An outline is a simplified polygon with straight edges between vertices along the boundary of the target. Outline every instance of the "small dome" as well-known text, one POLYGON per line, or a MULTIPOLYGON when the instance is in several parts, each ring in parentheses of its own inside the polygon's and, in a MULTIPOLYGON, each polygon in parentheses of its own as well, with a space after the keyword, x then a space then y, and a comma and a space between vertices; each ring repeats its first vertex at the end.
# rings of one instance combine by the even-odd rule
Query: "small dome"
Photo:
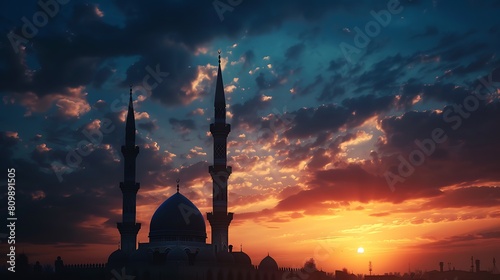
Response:
POLYGON ((186 241, 201 242, 205 243, 207 238, 205 222, 203 216, 197 207, 187 198, 183 195, 177 192, 161 204, 155 212, 151 219, 149 236, 150 242, 161 241, 186 241))
POLYGON ((117 266, 124 265, 126 264, 128 260, 128 256, 120 249, 118 249, 113 252, 112 252, 108 258, 108 265, 117 266))
POLYGON ((230 253, 225 251, 221 251, 216 254, 217 262, 220 264, 234 264, 235 262, 233 255, 230 253))
POLYGON ((177 246, 168 252, 167 257, 166 256, 167 261, 178 261, 187 262, 188 260, 188 256, 185 250, 180 247, 181 246, 177 246))
POLYGON ((142 262, 149 263, 152 259, 152 251, 151 251, 148 249, 143 247, 136 250, 130 257, 131 261, 136 262, 142 262))
POLYGON ((276 271, 278 270, 278 265, 276 261, 271 257, 268 255, 261 261, 258 267, 259 270, 276 271))
POLYGON ((245 253, 240 251, 241 252, 233 252, 231 253, 233 256, 235 263, 235 264, 243 266, 250 266, 252 265, 250 257, 245 253))

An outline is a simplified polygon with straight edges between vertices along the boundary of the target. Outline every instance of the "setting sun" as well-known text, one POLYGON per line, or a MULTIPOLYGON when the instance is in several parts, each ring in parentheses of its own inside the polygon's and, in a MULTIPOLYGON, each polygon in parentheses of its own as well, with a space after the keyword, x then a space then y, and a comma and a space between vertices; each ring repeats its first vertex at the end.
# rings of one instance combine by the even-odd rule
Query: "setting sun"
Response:
POLYGON ((357 253, 361 254, 364 253, 364 248, 363 247, 359 247, 357 250, 357 253))

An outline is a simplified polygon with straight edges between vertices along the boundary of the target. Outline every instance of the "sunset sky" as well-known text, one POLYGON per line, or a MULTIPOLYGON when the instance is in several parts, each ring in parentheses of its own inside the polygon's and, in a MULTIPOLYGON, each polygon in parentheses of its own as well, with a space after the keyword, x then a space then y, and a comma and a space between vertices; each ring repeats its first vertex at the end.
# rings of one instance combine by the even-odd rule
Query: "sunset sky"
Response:
MULTIPOLYGON (((233 127, 228 139, 228 163, 234 169, 229 181, 229 211, 236 213, 229 229, 229 242, 249 254, 255 266, 269 253, 283 267, 301 267, 307 259, 315 258, 318 268, 328 271, 345 268, 356 273, 367 273, 369 260, 373 265, 373 273, 438 269, 440 260, 462 270, 470 270, 470 256, 481 260, 482 270, 491 269, 493 256, 500 260, 500 36, 499 1, 349 1, 253 0, 213 1, 49 0, 51 7, 42 7, 35 1, 4 1, 0 10, 0 161, 2 194, 0 220, 6 221, 7 168, 16 168, 17 249, 28 254, 30 260, 51 264, 59 254, 66 263, 103 262, 117 248, 120 236, 115 223, 121 220, 123 167, 120 147, 124 144, 126 108, 129 88, 132 84, 137 127, 137 179, 141 185, 137 198, 137 220, 142 224, 138 242, 148 242, 149 222, 156 208, 175 191, 175 180, 180 178, 180 192, 193 201, 203 214, 211 210, 212 181, 208 171, 213 155, 209 125, 212 121, 218 49, 221 53, 227 106, 227 120, 233 127), (356 253, 359 246, 364 248, 364 254, 356 253)), ((2 239, 0 260, 4 263, 7 247, 2 239)), ((210 243, 210 226, 206 220, 208 239, 210 243)))

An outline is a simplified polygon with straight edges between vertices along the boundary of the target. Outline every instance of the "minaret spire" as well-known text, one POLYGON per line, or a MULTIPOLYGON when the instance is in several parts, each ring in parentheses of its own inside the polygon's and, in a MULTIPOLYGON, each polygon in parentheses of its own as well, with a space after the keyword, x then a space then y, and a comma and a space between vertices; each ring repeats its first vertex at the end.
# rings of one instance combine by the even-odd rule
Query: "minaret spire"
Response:
POLYGON ((135 133, 136 135, 135 121, 132 96, 132 86, 130 86, 130 95, 127 115, 125 129, 125 145, 120 148, 124 158, 124 181, 120 183, 120 188, 122 192, 123 198, 122 219, 122 223, 116 223, 121 236, 121 248, 126 254, 131 255, 136 249, 137 234, 142 224, 136 222, 136 196, 137 192, 140 187, 140 184, 136 182, 136 158, 139 152, 139 147, 135 145, 135 133))
POLYGON ((213 151, 213 165, 209 166, 209 172, 213 181, 213 212, 207 213, 207 219, 210 223, 212 230, 212 236, 211 241, 214 246, 216 251, 228 251, 228 231, 229 225, 233 217, 233 213, 227 212, 228 179, 232 171, 231 167, 227 165, 227 138, 231 128, 230 124, 226 124, 226 108, 224 88, 222 77, 220 53, 219 49, 218 71, 216 83, 216 88, 214 104, 214 122, 210 126, 210 131, 214 140, 213 151))
POLYGON ((225 98, 224 87, 222 78, 221 63, 220 55, 220 51, 219 49, 218 63, 219 63, 218 67, 218 71, 216 84, 216 88, 214 104, 215 112, 215 123, 225 123, 226 121, 226 107, 225 98))
MULTIPOLYGON (((132 86, 130 86, 129 101, 127 116, 126 121, 126 133, 125 146, 128 147, 135 147, 135 134, 136 130, 135 123, 135 119, 133 106, 132 93, 132 86)), ((135 169, 134 172, 135 174, 135 169)))

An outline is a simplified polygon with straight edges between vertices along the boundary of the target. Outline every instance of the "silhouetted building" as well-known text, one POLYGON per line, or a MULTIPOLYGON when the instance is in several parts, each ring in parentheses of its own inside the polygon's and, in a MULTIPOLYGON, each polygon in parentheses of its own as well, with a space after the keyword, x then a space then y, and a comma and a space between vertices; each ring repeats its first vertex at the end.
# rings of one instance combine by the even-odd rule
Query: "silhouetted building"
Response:
POLYGON ((344 270, 336 270, 335 273, 335 279, 338 280, 357 280, 359 279, 355 274, 351 273, 348 272, 347 269, 342 269, 344 270))
POLYGON ((64 268, 64 264, 62 258, 59 256, 58 256, 55 261, 54 264, 54 268, 56 273, 62 273, 64 268))
POLYGON ((495 259, 493 259, 493 267, 492 271, 481 271, 480 266, 480 260, 476 259, 473 263, 473 259, 471 257, 471 271, 454 270, 443 271, 440 262, 440 271, 435 270, 433 271, 427 272, 423 275, 423 279, 432 280, 446 280, 450 279, 471 280, 500 280, 500 275, 494 270, 496 265, 495 263, 495 259), (475 262, 475 271, 474 268, 474 264, 475 262))
POLYGON ((34 266, 33 269, 35 274, 40 274, 42 273, 42 269, 43 269, 39 261, 37 261, 34 266))
POLYGON ((402 277, 395 275, 367 275, 363 278, 366 280, 393 280, 402 279, 402 277))

